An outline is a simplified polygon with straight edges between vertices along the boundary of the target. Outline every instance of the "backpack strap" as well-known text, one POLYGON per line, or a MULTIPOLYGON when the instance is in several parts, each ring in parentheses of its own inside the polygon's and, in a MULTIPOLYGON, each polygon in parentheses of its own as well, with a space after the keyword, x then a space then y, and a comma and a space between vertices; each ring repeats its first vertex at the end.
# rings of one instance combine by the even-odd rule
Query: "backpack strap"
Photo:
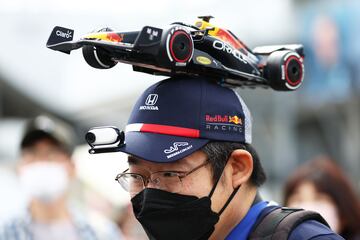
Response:
POLYGON ((281 208, 276 208, 268 213, 261 219, 257 223, 254 227, 248 239, 255 240, 284 240, 288 238, 292 230, 294 229, 303 222, 310 220, 315 220, 327 226, 329 226, 325 220, 323 219, 321 215, 315 212, 311 211, 306 211, 302 209, 288 208, 283 207, 281 208))

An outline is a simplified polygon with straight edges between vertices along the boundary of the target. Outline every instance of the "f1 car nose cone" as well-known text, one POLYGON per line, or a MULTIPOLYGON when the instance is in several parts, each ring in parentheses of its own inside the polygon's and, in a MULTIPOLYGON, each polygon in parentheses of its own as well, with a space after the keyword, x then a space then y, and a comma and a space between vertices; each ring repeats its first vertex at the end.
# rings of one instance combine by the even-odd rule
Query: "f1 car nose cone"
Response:
POLYGON ((190 35, 184 31, 183 30, 179 30, 174 32, 174 33, 170 38, 170 40, 169 47, 172 58, 177 62, 187 62, 191 57, 193 53, 193 43, 190 35))

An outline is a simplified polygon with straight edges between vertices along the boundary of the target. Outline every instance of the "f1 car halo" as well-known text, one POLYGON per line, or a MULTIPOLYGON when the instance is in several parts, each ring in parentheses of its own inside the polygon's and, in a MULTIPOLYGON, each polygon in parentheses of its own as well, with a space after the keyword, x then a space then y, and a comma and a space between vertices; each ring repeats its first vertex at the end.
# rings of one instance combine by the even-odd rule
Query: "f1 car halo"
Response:
POLYGON ((73 40, 74 30, 56 26, 49 37, 47 44, 48 48, 70 54, 72 50, 82 48, 83 55, 87 63, 94 68, 105 69, 111 68, 119 62, 133 65, 133 70, 153 74, 171 76, 178 75, 205 76, 230 86, 257 87, 255 86, 270 87, 275 90, 286 91, 296 90, 302 83, 304 76, 304 66, 303 61, 304 55, 303 46, 299 44, 285 45, 261 46, 251 50, 230 31, 210 24, 211 16, 201 16, 197 22, 193 25, 177 22, 164 29, 148 26, 143 27, 141 31, 123 32, 114 31, 109 28, 104 28, 86 35, 77 40, 73 40))

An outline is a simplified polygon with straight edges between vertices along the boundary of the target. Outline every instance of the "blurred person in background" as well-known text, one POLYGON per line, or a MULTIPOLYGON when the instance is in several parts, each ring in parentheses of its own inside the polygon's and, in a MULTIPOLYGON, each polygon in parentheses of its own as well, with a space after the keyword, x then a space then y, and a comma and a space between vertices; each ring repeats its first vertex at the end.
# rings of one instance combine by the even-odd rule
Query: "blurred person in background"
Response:
POLYGON ((313 160, 306 163, 291 174, 284 187, 284 205, 289 207, 302 208, 319 212, 329 224, 334 231, 338 233, 346 239, 351 240, 356 240, 360 239, 360 204, 359 199, 349 180, 341 169, 333 161, 326 157, 318 157, 313 160))
POLYGON ((72 134, 71 130, 52 119, 45 116, 40 116, 30 121, 26 129, 20 145, 21 152, 20 161, 17 168, 19 181, 22 189, 29 202, 28 206, 28 210, 24 215, 11 220, 0 227, 0 240, 76 240, 95 240, 122 239, 121 234, 114 223, 108 222, 100 226, 89 221, 85 216, 68 205, 69 190, 75 175, 75 167, 72 161, 71 157, 73 146, 71 138, 72 134))
POLYGON ((334 103, 340 103, 348 100, 356 84, 356 70, 354 65, 349 59, 344 50, 346 46, 343 33, 347 30, 346 26, 342 26, 340 23, 345 16, 339 16, 340 20, 329 14, 325 15, 317 15, 310 24, 310 35, 308 28, 306 32, 307 41, 309 45, 305 62, 307 70, 307 80, 304 85, 305 92, 311 104, 323 104, 327 102, 334 103))
POLYGON ((306 79, 302 88, 299 92, 299 100, 300 106, 296 121, 295 133, 299 140, 297 150, 301 160, 311 159, 320 154, 326 152, 336 159, 341 159, 356 167, 359 166, 356 162, 352 163, 352 159, 356 159, 360 153, 359 149, 350 147, 350 143, 358 143, 360 138, 360 130, 359 126, 360 116, 360 109, 358 101, 355 97, 357 93, 356 86, 359 79, 358 63, 354 60, 355 54, 354 49, 350 43, 355 37, 351 27, 354 23, 349 9, 341 8, 340 4, 330 7, 325 7, 321 13, 312 9, 303 13, 306 18, 303 31, 306 53, 305 63, 306 69, 306 79))

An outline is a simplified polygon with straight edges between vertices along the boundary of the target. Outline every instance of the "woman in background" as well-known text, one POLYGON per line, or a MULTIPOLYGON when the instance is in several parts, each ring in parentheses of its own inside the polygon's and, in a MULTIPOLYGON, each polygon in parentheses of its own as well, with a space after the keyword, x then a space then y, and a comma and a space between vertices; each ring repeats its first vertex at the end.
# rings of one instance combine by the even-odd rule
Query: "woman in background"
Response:
POLYGON ((291 174, 285 185, 284 192, 284 205, 291 207, 301 208, 318 212, 322 215, 329 224, 332 229, 346 239, 351 240, 360 240, 360 204, 358 196, 352 187, 350 181, 338 166, 333 161, 326 157, 320 157, 306 163, 291 174))

